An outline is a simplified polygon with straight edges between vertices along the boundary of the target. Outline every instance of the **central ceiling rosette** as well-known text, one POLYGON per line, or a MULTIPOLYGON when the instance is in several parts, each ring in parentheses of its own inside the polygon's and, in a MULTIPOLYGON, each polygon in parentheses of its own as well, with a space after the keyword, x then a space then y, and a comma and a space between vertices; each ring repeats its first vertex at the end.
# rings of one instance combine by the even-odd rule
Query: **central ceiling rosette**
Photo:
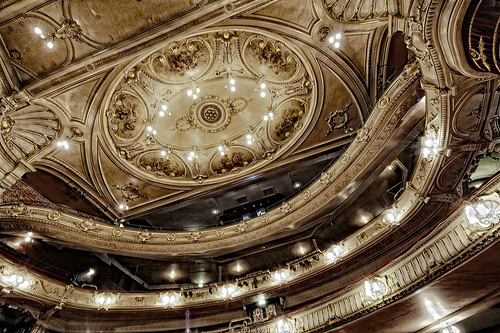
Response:
POLYGON ((301 137, 311 120, 314 110, 317 92, 309 64, 295 47, 286 42, 259 34, 226 30, 217 32, 202 34, 170 43, 139 61, 129 65, 122 76, 116 79, 106 101, 105 123, 107 136, 123 166, 133 174, 159 182, 178 185, 189 185, 200 183, 214 183, 250 173, 266 165, 285 152, 301 137))

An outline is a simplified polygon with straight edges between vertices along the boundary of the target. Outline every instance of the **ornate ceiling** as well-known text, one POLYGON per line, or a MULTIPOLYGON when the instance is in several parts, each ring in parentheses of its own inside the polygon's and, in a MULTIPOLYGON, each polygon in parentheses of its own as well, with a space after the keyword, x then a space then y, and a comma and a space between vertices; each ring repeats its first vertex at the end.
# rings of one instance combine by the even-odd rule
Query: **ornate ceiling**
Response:
MULTIPOLYGON (((124 75, 120 73, 104 103, 105 117, 102 127, 107 128, 107 143, 115 149, 120 164, 133 175, 160 183, 182 186, 217 183, 253 172, 271 162, 287 151, 304 133, 312 119, 317 96, 317 84, 312 72, 311 66, 293 45, 262 35, 224 29, 223 31, 201 34, 170 43, 137 62, 128 65, 124 75)), ((342 128, 340 121, 333 129, 342 128)), ((347 114, 343 118, 350 120, 347 114)))
MULTIPOLYGON (((468 65, 460 39, 449 25, 459 25, 469 2, 427 1, 281 1, 265 0, 144 2, 19 0, 0 4, 1 141, 0 158, 0 283, 3 302, 28 309, 34 332, 124 331, 132 332, 185 330, 185 310, 190 308, 194 326, 201 331, 221 332, 234 325, 239 332, 306 332, 335 331, 403 298, 448 274, 464 261, 494 244, 498 236, 498 176, 470 195, 470 174, 483 154, 493 153, 497 138, 494 123, 499 101, 498 79, 468 65)), ((439 317, 422 324, 411 324, 400 331, 440 327, 439 317)))

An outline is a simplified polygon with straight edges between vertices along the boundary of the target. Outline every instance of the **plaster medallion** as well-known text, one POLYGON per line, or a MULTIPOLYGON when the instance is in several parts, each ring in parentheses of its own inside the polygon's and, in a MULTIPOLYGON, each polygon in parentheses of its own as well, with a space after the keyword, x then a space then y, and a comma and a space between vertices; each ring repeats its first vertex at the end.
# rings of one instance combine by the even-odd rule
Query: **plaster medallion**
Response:
POLYGON ((314 76, 309 63, 297 47, 288 42, 258 33, 225 30, 201 34, 173 42, 130 64, 117 75, 106 96, 101 118, 105 136, 118 163, 123 169, 137 177, 161 183, 182 186, 217 183, 254 172, 271 162, 291 148, 304 133, 313 116, 317 91, 314 76))

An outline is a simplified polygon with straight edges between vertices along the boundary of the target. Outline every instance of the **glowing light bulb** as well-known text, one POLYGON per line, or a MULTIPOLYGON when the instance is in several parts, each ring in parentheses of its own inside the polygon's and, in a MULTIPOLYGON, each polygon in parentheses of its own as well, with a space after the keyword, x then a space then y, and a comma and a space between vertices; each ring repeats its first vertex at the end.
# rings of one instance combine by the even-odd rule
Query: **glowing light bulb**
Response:
POLYGON ((152 127, 153 126, 147 126, 147 131, 151 132, 153 130, 152 127))
POLYGON ((48 43, 46 44, 49 49, 53 49, 54 47, 54 43, 50 42, 46 42, 48 43))
POLYGON ((194 95, 193 94, 193 90, 191 89, 190 89, 187 91, 187 95, 190 96, 194 95))
POLYGON ((223 147, 222 146, 218 146, 218 150, 221 151, 223 150, 223 147))
POLYGON ((266 95, 266 94, 263 90, 260 94, 260 95, 263 99, 266 95))
POLYGON ((89 271, 89 275, 94 275, 95 273, 95 271, 92 267, 89 271))
POLYGON ((230 89, 233 93, 236 89, 233 85, 230 89))
POLYGON ((328 40, 329 42, 330 43, 334 43, 335 39, 336 38, 332 36, 331 37, 330 36, 328 40))
POLYGON ((155 130, 153 130, 153 135, 156 135, 157 133, 157 131, 155 130))
POLYGON ((246 137, 248 140, 252 139, 252 136, 249 134, 248 133, 246 137))
POLYGON ((160 117, 162 117, 166 114, 162 111, 160 111, 159 114, 160 117))
POLYGON ((191 161, 192 161, 193 157, 192 156, 188 156, 188 160, 191 161))
POLYGON ((264 121, 268 121, 269 119, 267 115, 266 115, 263 117, 264 121))
POLYGON ((235 85, 235 79, 231 78, 229 81, 231 85, 235 85))
POLYGON ((25 242, 31 242, 32 238, 29 236, 28 235, 25 239, 25 242))
POLYGON ((32 232, 28 232, 27 236, 28 235, 30 237, 34 236, 33 235, 33 233, 32 232))
POLYGON ((164 156, 166 155, 166 152, 165 151, 161 151, 161 155, 164 156))
POLYGON ((222 150, 220 153, 221 156, 224 156, 225 154, 222 150))
POLYGON ((42 31, 39 27, 35 27, 34 30, 35 33, 39 35, 43 34, 42 33, 42 31))
POLYGON ((341 39, 341 34, 339 33, 338 32, 335 36, 336 39, 341 39))
POLYGON ((161 107, 163 111, 166 111, 168 108, 169 107, 165 104, 164 103, 161 107))
POLYGON ((265 83, 261 83, 260 87, 261 89, 265 89, 266 88, 266 84, 265 83))
POLYGON ((200 93, 200 88, 196 88, 196 93, 200 93))
POLYGON ((335 48, 339 48, 340 44, 339 42, 335 42, 334 45, 335 48))
POLYGON ((251 145, 253 143, 251 142, 253 141, 249 140, 248 139, 247 144, 251 145))

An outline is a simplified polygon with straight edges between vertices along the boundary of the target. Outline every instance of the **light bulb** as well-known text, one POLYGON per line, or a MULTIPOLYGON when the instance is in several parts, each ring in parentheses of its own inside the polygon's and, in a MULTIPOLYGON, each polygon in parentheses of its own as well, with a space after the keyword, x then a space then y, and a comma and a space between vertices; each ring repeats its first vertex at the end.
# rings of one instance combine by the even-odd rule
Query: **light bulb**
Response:
POLYGON ((163 111, 166 111, 168 108, 169 107, 165 104, 164 103, 161 107, 163 111))
POLYGON ((30 237, 34 236, 33 235, 33 233, 32 232, 28 232, 27 236, 28 235, 30 237))
POLYGON ((192 88, 191 90, 190 88, 187 92, 188 97, 189 96, 192 96, 193 92, 192 88))
POLYGON ((164 156, 166 155, 166 152, 165 151, 161 151, 161 155, 164 156))
POLYGON ((95 273, 95 271, 92 267, 89 271, 89 275, 94 275, 95 273))
POLYGON ((159 114, 160 117, 162 117, 166 114, 162 111, 160 111, 159 114))
POLYGON ((334 45, 335 48, 339 48, 340 44, 339 42, 335 42, 334 45))
POLYGON ((188 156, 188 160, 191 161, 192 161, 193 157, 192 156, 188 156))
POLYGON ((267 115, 263 117, 264 121, 268 121, 268 119, 269 119, 267 115))
POLYGON ((229 82, 230 82, 231 85, 235 85, 235 81, 232 77, 229 82))
POLYGON ((46 44, 49 49, 53 49, 54 47, 54 43, 50 42, 46 42, 48 43, 46 44))
POLYGON ((265 83, 261 83, 260 87, 261 89, 265 89, 266 88, 266 84, 265 83))
POLYGON ((218 146, 218 150, 221 151, 223 150, 223 147, 222 146, 218 146))
POLYGON ((156 135, 157 133, 157 131, 155 130, 153 130, 153 135, 156 135))
POLYGON ((263 99, 266 95, 266 94, 263 90, 260 94, 260 95, 263 99))
POLYGON ((248 133, 246 137, 248 140, 252 139, 252 136, 249 134, 248 133))
POLYGON ((224 156, 225 154, 222 150, 220 153, 221 156, 224 156))
POLYGON ((341 39, 341 34, 339 33, 338 32, 335 36, 336 39, 341 39))
POLYGON ((196 93, 200 93, 200 88, 196 88, 196 93))
POLYGON ((39 35, 43 34, 42 33, 42 31, 39 27, 35 27, 34 30, 35 33, 39 35))
POLYGON ((249 140, 248 139, 247 144, 251 145, 249 144, 252 144, 252 142, 253 141, 249 140))
POLYGON ((335 40, 336 39, 335 38, 333 36, 329 37, 329 41, 328 39, 329 43, 333 43, 335 40))
POLYGON ((153 130, 152 127, 153 126, 147 126, 147 131, 151 132, 153 130))
POLYGON ((233 93, 236 89, 233 85, 230 89, 233 93))

